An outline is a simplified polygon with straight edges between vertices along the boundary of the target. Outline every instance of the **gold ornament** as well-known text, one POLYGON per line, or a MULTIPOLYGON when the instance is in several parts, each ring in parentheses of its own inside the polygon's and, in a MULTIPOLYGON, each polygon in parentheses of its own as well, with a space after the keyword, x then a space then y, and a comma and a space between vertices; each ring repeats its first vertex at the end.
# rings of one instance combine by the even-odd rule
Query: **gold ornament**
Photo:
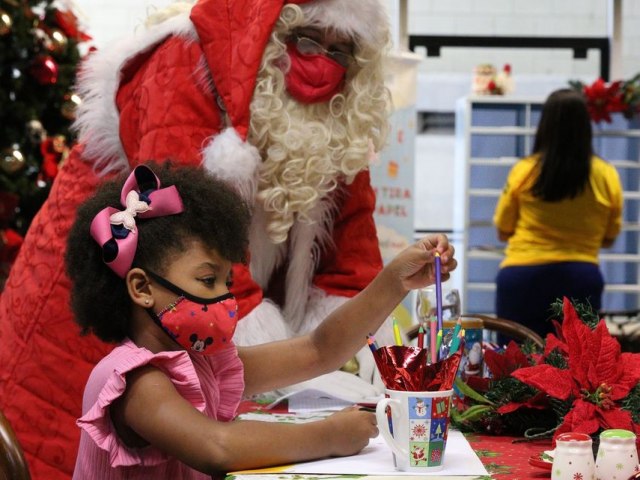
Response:
POLYGON ((11 31, 12 27, 12 19, 10 15, 4 10, 0 9, 0 36, 6 35, 11 31))
POLYGON ((50 32, 49 36, 49 40, 46 45, 49 51, 57 53, 63 53, 66 49, 68 44, 68 40, 65 34, 61 30, 55 29, 50 32))
POLYGON ((79 95, 75 94, 66 94, 61 108, 61 113, 63 117, 69 120, 75 120, 76 116, 76 112, 78 107, 81 103, 81 99, 79 95))
POLYGON ((21 170, 25 165, 25 159, 22 153, 19 149, 19 144, 14 144, 13 146, 6 149, 2 151, 1 158, 1 166, 3 171, 8 174, 13 174, 21 170))

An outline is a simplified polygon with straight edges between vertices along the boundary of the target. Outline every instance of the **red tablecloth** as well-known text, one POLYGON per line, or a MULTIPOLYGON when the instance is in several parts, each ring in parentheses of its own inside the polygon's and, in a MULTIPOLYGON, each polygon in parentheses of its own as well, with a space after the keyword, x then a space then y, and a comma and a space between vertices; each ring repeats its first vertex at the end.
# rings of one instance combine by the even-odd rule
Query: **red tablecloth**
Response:
POLYGON ((476 434, 466 434, 465 436, 493 479, 504 480, 525 480, 550 478, 550 471, 529 465, 528 461, 531 456, 537 455, 542 451, 551 449, 551 440, 513 443, 519 438, 513 437, 484 435, 476 434))

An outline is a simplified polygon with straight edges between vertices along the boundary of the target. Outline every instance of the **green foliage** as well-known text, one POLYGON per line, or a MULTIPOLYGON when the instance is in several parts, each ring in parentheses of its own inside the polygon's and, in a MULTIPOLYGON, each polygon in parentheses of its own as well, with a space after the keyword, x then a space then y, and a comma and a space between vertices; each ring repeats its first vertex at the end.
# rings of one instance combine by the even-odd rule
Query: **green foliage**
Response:
POLYGON ((568 362, 565 356, 557 349, 553 349, 545 359, 545 363, 550 365, 559 369, 568 369, 568 362))
POLYGON ((640 385, 636 385, 622 401, 622 408, 631 412, 632 418, 635 423, 640 423, 640 385))
POLYGON ((522 402, 533 396, 537 393, 536 389, 512 377, 506 377, 499 380, 491 382, 491 387, 488 393, 485 395, 487 399, 496 404, 502 405, 509 402, 522 402))
MULTIPOLYGON (((588 326, 592 329, 596 327, 600 320, 597 310, 596 312, 588 301, 583 302, 571 299, 571 302, 580 319, 588 326)), ((559 298, 551 305, 550 310, 553 312, 552 317, 561 323, 563 320, 563 300, 559 298)))

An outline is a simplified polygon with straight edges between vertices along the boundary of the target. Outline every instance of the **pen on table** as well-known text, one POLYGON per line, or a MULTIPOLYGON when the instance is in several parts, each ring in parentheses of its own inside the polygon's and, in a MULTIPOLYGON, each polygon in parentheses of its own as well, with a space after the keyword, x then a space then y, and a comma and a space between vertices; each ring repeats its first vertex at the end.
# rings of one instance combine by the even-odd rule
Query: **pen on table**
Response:
POLYGON ((358 405, 358 410, 360 410, 362 412, 369 412, 376 413, 376 411, 375 407, 366 407, 362 405, 358 405))
POLYGON ((438 331, 443 329, 442 299, 442 293, 441 270, 441 258, 439 252, 435 252, 435 275, 436 297, 436 305, 437 319, 438 323, 437 325, 438 331))
POLYGON ((372 412, 376 412, 376 404, 374 403, 370 403, 358 402, 356 405, 358 406, 358 410, 363 411, 372 412))
POLYGON ((396 345, 401 346, 402 346, 402 340, 399 327, 396 319, 394 317, 393 319, 393 327, 394 337, 396 345))
POLYGON ((431 359, 431 363, 434 364, 438 361, 438 354, 436 348, 437 338, 436 340, 437 335, 436 328, 436 318, 432 316, 430 322, 430 339, 431 359))
POLYGON ((417 341, 417 345, 419 348, 423 348, 425 347, 424 338, 424 329, 422 325, 420 325, 418 331, 417 341))

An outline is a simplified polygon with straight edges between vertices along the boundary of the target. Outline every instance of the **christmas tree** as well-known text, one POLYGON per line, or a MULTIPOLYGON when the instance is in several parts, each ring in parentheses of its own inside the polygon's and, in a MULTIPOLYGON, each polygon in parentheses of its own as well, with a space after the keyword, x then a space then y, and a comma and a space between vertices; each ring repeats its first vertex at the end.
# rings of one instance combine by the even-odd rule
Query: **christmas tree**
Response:
POLYGON ((48 195, 51 184, 73 141, 73 134, 69 129, 80 101, 79 97, 73 93, 76 72, 80 58, 79 44, 90 39, 79 27, 77 18, 70 8, 55 0, 0 0, 0 264, 0 282, 14 256, 33 218, 48 195))

